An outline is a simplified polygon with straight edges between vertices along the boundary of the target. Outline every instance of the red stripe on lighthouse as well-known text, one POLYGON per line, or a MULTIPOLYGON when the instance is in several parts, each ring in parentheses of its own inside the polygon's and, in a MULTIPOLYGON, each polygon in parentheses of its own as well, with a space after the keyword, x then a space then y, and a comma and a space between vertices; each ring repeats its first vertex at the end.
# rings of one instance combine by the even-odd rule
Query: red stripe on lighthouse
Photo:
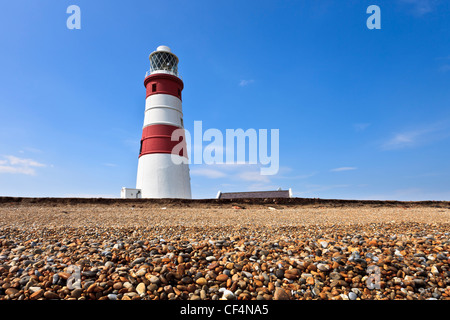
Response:
POLYGON ((140 153, 139 157, 146 154, 162 153, 167 154, 177 154, 180 156, 187 158, 187 149, 184 132, 184 129, 176 126, 159 124, 157 125, 151 125, 144 128, 141 141, 141 146, 140 153), (178 129, 183 130, 182 134, 180 135, 178 140, 172 142, 172 136, 173 132, 178 129), (175 148, 178 144, 179 146, 175 148))
POLYGON ((161 73, 154 73, 145 78, 144 83, 145 88, 146 86, 146 97, 155 94, 168 94, 177 97, 181 100, 181 93, 183 89, 184 85, 182 80, 177 77, 173 75, 161 73))

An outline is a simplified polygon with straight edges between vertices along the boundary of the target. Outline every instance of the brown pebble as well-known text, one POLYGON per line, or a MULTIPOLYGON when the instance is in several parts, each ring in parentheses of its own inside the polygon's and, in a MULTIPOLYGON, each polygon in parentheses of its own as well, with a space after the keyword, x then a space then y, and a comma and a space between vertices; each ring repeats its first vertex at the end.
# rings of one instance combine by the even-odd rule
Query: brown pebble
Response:
POLYGON ((210 270, 212 270, 219 266, 219 263, 218 262, 214 262, 210 264, 210 266, 209 264, 207 268, 210 270))
POLYGON ((44 298, 49 299, 60 299, 59 295, 51 291, 46 291, 44 294, 44 298))
POLYGON ((77 299, 81 297, 83 290, 81 289, 74 289, 71 293, 71 297, 75 298, 77 299))
POLYGON ((117 282, 113 284, 113 289, 118 290, 120 290, 123 286, 122 282, 117 282))
POLYGON ((8 295, 13 295, 17 293, 18 292, 20 291, 18 289, 9 287, 9 288, 5 290, 5 293, 8 295))
POLYGON ((221 274, 217 276, 216 279, 218 281, 223 282, 227 280, 229 278, 228 275, 224 274, 221 274))
POLYGON ((197 284, 202 286, 207 284, 207 280, 203 277, 199 278, 196 280, 196 282, 197 284))
POLYGON ((290 300, 290 298, 286 291, 283 289, 279 287, 278 287, 275 289, 274 300, 290 300))
POLYGON ((40 289, 38 290, 32 294, 30 295, 30 299, 32 300, 36 300, 43 296, 44 294, 44 290, 42 289, 40 289))
POLYGON ((177 271, 179 275, 184 276, 185 270, 185 265, 183 264, 179 264, 177 267, 177 271))
POLYGON ((94 283, 90 285, 86 291, 88 292, 86 293, 91 293, 95 291, 97 286, 97 285, 98 284, 94 283))
POLYGON ((67 280, 71 275, 70 273, 64 272, 59 272, 58 275, 59 277, 65 280, 67 280))

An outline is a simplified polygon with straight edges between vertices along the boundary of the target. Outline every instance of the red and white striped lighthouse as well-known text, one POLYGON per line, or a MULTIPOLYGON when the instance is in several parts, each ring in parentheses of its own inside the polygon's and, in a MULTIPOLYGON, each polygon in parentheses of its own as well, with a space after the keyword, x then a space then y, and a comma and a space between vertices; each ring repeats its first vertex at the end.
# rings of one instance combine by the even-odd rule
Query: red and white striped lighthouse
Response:
POLYGON ((147 73, 144 82, 146 89, 146 98, 144 124, 139 157, 136 188, 140 190, 140 198, 180 198, 191 199, 191 194, 189 167, 187 161, 186 147, 182 149, 180 153, 175 154, 174 147, 184 140, 185 144, 181 94, 184 85, 178 73, 178 57, 172 53, 168 46, 159 46, 156 51, 152 52, 149 57, 150 61, 150 69, 147 73), (172 133, 179 128, 183 130, 179 141, 171 141, 172 133))

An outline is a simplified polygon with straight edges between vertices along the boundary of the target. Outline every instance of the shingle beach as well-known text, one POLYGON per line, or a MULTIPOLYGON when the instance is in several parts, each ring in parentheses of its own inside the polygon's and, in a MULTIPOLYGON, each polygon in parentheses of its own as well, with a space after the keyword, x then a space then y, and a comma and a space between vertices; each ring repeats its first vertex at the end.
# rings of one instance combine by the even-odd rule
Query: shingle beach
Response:
POLYGON ((450 299, 450 202, 357 202, 311 200, 307 201, 250 200, 230 201, 125 201, 117 199, 56 199, 2 198, 0 202, 0 300, 66 299, 91 300, 210 300, 335 299, 339 300, 392 299, 450 299))

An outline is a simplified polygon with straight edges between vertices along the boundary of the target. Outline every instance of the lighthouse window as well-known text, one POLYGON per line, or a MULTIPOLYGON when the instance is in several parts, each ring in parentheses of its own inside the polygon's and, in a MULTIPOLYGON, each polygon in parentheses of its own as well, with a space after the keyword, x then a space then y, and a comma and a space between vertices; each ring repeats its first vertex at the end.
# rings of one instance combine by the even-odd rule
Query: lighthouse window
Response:
POLYGON ((181 97, 181 91, 182 90, 178 89, 178 96, 181 97))
POLYGON ((156 83, 153 83, 152 86, 152 92, 156 92, 156 83))

